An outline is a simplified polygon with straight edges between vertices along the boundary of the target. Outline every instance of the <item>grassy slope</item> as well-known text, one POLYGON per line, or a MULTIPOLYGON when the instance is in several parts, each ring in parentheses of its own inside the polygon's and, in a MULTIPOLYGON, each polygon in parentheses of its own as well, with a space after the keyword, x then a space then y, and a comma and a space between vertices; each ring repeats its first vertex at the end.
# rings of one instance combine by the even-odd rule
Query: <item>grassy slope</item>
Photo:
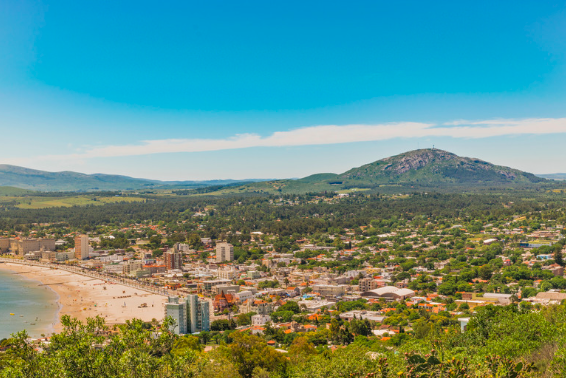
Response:
POLYGON ((34 192, 28 190, 9 186, 0 186, 0 196, 19 196, 29 194, 34 192))
POLYGON ((25 209, 38 209, 56 207, 65 207, 95 205, 103 205, 108 203, 127 202, 140 202, 145 200, 139 197, 121 196, 98 196, 91 194, 72 194, 61 196, 38 195, 34 192, 18 188, 0 187, 0 205, 7 205, 14 206, 25 209))
POLYGON ((82 196, 73 196, 71 197, 60 198, 40 197, 32 198, 28 201, 29 197, 19 203, 16 207, 27 209, 38 209, 54 207, 63 207, 82 206, 93 205, 97 206, 109 203, 126 202, 140 202, 144 200, 143 198, 131 197, 104 197, 82 196))

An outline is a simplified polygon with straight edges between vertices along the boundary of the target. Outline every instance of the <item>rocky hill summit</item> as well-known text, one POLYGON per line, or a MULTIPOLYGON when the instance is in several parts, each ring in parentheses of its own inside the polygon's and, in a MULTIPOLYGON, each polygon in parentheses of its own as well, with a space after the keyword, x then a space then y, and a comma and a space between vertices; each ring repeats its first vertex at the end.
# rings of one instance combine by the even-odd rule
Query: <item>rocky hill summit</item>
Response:
POLYGON ((445 151, 437 149, 419 149, 383 159, 348 171, 338 176, 344 180, 367 181, 375 183, 403 183, 407 182, 426 183, 456 183, 461 184, 470 183, 535 183, 545 180, 532 174, 506 167, 494 165, 480 159, 464 157, 445 151))

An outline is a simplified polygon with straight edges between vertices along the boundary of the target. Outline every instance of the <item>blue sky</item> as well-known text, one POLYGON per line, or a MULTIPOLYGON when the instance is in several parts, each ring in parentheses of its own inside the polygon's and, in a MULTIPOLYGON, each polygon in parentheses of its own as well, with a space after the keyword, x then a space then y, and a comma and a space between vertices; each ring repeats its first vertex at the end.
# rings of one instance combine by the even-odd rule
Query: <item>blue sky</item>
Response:
POLYGON ((112 173, 159 179, 194 179, 299 177, 318 172, 338 172, 404 151, 432 146, 537 173, 566 172, 566 6, 560 1, 341 1, 236 1, 104 2, 0 0, 0 156, 0 162, 40 169, 112 173))

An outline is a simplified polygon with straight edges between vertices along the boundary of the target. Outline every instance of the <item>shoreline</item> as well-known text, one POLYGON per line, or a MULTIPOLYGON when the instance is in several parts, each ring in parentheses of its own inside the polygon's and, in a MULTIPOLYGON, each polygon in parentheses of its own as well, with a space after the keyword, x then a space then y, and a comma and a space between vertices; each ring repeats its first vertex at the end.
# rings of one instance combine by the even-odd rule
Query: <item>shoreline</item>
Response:
POLYGON ((62 328, 60 321, 61 315, 69 315, 82 321, 98 315, 105 319, 107 325, 122 324, 131 319, 135 318, 150 322, 154 318, 160 322, 164 317, 163 305, 166 300, 165 296, 146 292, 140 289, 135 289, 124 285, 108 283, 102 280, 89 277, 63 270, 5 262, 0 264, 0 269, 11 272, 27 279, 39 282, 40 286, 44 286, 56 293, 58 309, 53 329, 49 330, 49 334, 61 332, 62 328), (145 303, 147 307, 139 307, 145 303))
MULTIPOLYGON (((62 306, 60 299, 60 294, 55 290, 51 286, 43 284, 41 281, 36 278, 32 278, 26 275, 19 273, 12 273, 18 275, 22 278, 30 282, 37 282, 41 286, 45 287, 53 293, 54 293, 56 297, 56 301, 57 309, 51 323, 47 326, 49 327, 44 334, 46 335, 50 335, 57 332, 57 328, 59 324, 60 314, 61 314, 62 306)), ((0 270, 2 267, 0 264, 0 270)), ((3 270, 8 270, 7 268, 3 270)))
POLYGON ((31 297, 26 297, 25 293, 21 299, 30 303, 34 303, 39 306, 38 311, 33 313, 34 316, 29 317, 30 311, 29 304, 21 308, 14 301, 18 297, 8 296, 8 301, 16 307, 14 308, 8 308, 1 303, 2 310, 9 311, 11 316, 14 311, 20 317, 26 319, 22 325, 21 321, 24 319, 19 319, 14 323, 11 321, 6 322, 7 319, 2 319, 2 323, 10 330, 8 334, 6 328, 0 330, 1 337, 9 337, 9 335, 23 330, 27 331, 29 336, 33 338, 38 338, 42 335, 49 335, 55 332, 55 328, 59 318, 59 314, 61 310, 60 295, 50 287, 43 284, 37 279, 13 272, 12 270, 0 268, 1 277, 0 282, 5 281, 7 277, 12 282, 12 288, 17 291, 20 284, 24 287, 32 289, 31 297), (56 303, 56 308, 51 308, 49 316, 39 308, 48 308, 56 303), (38 294, 44 290, 49 291, 47 296, 38 294), (10 276, 18 276, 13 278, 10 276), (31 319, 35 316, 35 320, 31 319))

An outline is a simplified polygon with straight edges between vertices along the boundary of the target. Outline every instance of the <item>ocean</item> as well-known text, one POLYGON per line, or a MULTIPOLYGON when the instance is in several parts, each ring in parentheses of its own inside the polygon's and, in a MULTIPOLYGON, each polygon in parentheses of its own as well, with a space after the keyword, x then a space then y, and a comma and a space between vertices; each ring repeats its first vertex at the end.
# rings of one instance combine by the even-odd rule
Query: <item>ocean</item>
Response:
POLYGON ((41 337, 41 334, 47 334, 53 332, 53 326, 57 322, 59 309, 58 296, 55 292, 46 286, 44 286, 38 281, 28 279, 11 271, 2 269, 2 264, 0 264, 0 339, 7 338, 12 334, 26 329, 30 337, 37 338, 41 337))

